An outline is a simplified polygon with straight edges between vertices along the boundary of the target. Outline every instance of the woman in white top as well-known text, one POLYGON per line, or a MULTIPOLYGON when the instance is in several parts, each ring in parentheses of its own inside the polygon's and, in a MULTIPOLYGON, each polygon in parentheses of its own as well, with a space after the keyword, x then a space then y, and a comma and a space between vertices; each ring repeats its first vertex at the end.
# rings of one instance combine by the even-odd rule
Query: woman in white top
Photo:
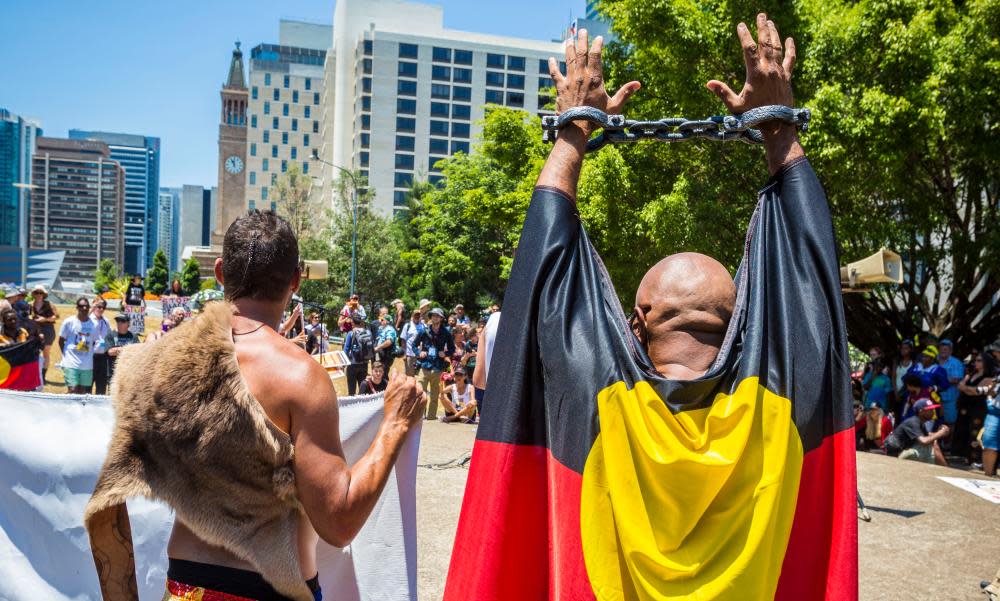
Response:
POLYGON ((443 422, 449 423, 461 420, 465 423, 473 423, 475 419, 475 414, 477 403, 472 393, 474 388, 469 383, 465 369, 459 366, 453 371, 454 383, 444 388, 441 393, 440 401, 445 410, 445 415, 440 418, 443 422))

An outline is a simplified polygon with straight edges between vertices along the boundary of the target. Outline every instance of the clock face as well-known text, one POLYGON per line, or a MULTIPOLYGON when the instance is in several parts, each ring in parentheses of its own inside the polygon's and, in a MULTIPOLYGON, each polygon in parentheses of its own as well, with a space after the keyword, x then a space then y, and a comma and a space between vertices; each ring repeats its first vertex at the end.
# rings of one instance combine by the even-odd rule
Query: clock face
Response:
POLYGON ((225 162, 225 168, 229 173, 234 174, 239 174, 243 169, 243 161, 238 157, 234 155, 227 158, 225 162))

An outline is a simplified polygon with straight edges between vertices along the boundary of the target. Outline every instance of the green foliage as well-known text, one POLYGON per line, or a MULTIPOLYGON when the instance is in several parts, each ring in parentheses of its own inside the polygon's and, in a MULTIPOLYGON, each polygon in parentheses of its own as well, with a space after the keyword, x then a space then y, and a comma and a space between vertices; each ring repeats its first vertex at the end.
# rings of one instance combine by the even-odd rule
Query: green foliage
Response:
POLYGON ((287 171, 278 178, 275 184, 270 187, 269 197, 275 201, 276 212, 287 220, 298 239, 309 237, 316 233, 317 228, 322 228, 324 211, 321 206, 318 196, 311 194, 312 184, 311 178, 303 173, 298 163, 292 161, 288 166, 287 171))
POLYGON ((102 259, 99 263, 98 268, 94 273, 94 280, 93 289, 95 293, 99 294, 104 292, 106 288, 110 291, 113 283, 123 275, 118 266, 111 259, 102 259))
POLYGON ((162 249, 158 249, 154 255, 153 260, 153 265, 147 273, 145 280, 145 288, 154 294, 161 295, 169 286, 169 269, 166 256, 162 249))
POLYGON ((198 261, 194 257, 190 257, 184 264, 178 278, 180 281, 182 289, 187 294, 192 294, 200 290, 200 286, 201 280, 198 261))

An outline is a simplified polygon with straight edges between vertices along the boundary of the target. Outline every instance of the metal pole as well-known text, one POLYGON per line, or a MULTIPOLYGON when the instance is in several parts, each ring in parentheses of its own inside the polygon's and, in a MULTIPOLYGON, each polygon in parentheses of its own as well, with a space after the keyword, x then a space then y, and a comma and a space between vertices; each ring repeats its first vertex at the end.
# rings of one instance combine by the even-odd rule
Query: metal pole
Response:
POLYGON ((29 238, 27 220, 28 211, 27 210, 25 196, 24 192, 25 188, 19 186, 19 221, 21 249, 21 287, 28 289, 27 276, 28 252, 29 238))
POLYGON ((356 260, 357 231, 358 223, 358 194, 357 187, 352 174, 352 188, 353 220, 352 243, 352 255, 351 278, 350 286, 352 297, 355 292, 356 260))

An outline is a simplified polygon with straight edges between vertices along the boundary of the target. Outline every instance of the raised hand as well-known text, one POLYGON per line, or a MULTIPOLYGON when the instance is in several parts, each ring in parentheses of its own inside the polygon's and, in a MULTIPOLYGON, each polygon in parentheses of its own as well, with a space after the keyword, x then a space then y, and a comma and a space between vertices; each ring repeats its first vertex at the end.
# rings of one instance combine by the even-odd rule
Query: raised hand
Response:
POLYGON ((421 386, 413 377, 404 376, 396 372, 389 376, 389 380, 384 395, 384 420, 406 431, 420 420, 424 413, 427 401, 421 386))
MULTIPOLYGON (((588 31, 581 29, 575 42, 570 38, 564 43, 567 74, 561 75, 556 58, 549 57, 549 71, 557 89, 556 112, 560 113, 570 108, 581 106, 590 106, 610 114, 618 114, 629 97, 640 88, 640 82, 634 81, 623 85, 612 97, 605 91, 602 60, 603 38, 598 35, 588 50, 588 31)), ((588 136, 592 131, 594 126, 584 121, 575 122, 588 136)))
POLYGON ((739 114, 756 107, 768 105, 793 105, 791 78, 796 56, 795 44, 791 37, 787 38, 783 50, 780 37, 773 21, 769 20, 764 12, 756 16, 758 40, 755 42, 746 24, 741 22, 736 29, 742 45, 746 69, 746 82, 738 95, 726 84, 717 80, 708 81, 706 86, 719 97, 732 113, 739 114))

